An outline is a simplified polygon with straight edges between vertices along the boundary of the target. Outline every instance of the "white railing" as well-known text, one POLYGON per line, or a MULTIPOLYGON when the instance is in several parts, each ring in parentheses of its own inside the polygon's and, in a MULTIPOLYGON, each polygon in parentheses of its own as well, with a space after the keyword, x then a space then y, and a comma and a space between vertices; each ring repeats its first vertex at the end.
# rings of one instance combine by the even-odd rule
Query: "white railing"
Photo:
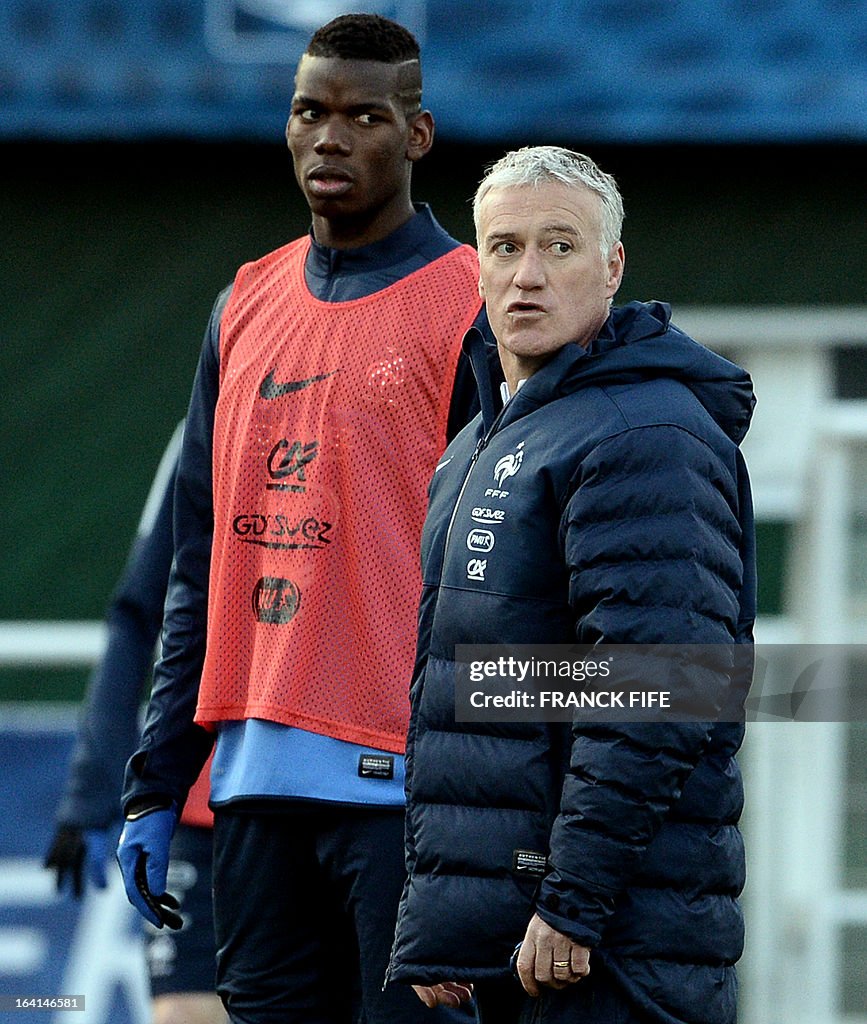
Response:
POLYGON ((90 666, 98 661, 105 649, 107 635, 105 623, 90 621, 14 621, 0 621, 0 667, 45 667, 58 668, 90 666))

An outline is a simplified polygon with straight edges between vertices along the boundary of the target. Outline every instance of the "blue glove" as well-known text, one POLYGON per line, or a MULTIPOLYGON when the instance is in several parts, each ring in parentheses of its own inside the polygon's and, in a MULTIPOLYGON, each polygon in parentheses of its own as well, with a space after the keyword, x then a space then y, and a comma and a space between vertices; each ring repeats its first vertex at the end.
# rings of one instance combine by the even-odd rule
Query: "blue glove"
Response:
POLYGON ((170 807, 153 807, 140 812, 125 821, 117 849, 117 860, 120 866, 127 896, 130 902, 144 917, 159 929, 166 925, 174 930, 182 927, 182 918, 175 912, 179 907, 178 900, 166 891, 170 844, 178 820, 174 804, 170 807))
POLYGON ((46 868, 55 870, 58 892, 63 889, 68 876, 73 894, 78 900, 83 895, 85 866, 88 879, 93 886, 100 889, 107 888, 106 863, 108 851, 108 829, 83 829, 73 825, 59 825, 44 862, 46 868))

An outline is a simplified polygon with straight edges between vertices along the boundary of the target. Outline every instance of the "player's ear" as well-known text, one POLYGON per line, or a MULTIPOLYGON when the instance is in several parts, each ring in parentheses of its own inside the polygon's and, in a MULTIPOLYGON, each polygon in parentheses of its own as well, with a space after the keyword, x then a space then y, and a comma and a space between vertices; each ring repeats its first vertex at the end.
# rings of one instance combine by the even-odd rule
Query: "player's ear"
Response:
POLYGON ((409 136, 407 144, 407 159, 415 163, 429 152, 433 143, 435 128, 433 116, 430 111, 424 110, 411 116, 409 120, 409 136))

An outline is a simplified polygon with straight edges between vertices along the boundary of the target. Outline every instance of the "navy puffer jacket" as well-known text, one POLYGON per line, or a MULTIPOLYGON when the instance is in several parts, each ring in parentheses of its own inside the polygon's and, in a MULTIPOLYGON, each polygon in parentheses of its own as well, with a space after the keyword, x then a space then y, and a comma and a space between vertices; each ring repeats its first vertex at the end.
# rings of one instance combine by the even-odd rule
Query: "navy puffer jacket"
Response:
MULTIPOLYGON (((455 723, 454 645, 469 643, 751 644, 755 604, 755 558, 749 484, 738 446, 747 430, 754 402, 749 375, 671 326, 667 305, 632 303, 614 310, 588 351, 568 344, 524 384, 495 420, 482 373, 482 413, 448 448, 433 479, 423 541, 423 587, 407 755, 407 885, 402 899, 389 980, 420 983, 502 977, 533 913, 593 951, 599 969, 608 970, 651 1019, 670 1024, 728 1024, 736 1018, 735 963, 742 952, 743 926, 738 900, 744 881, 744 851, 738 827, 743 790, 735 755, 744 734, 739 723, 455 723), (494 537, 485 555, 468 550, 467 539, 480 526, 494 537)), ((473 331, 466 341, 475 365, 485 366, 482 337, 473 331)), ((725 671, 718 676, 719 704, 732 705, 731 681, 725 671)))

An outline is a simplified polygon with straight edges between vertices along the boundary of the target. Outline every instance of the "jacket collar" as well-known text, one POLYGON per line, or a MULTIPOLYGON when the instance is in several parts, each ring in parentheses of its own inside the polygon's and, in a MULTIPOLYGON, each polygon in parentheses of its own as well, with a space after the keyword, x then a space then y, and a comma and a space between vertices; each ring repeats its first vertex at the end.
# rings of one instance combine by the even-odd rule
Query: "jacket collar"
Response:
POLYGON ((479 393, 483 430, 488 431, 502 408, 502 400, 500 392, 500 383, 505 380, 499 358, 496 340, 490 327, 484 308, 463 338, 463 350, 469 359, 476 379, 479 393))
MULTIPOLYGON (((503 422, 510 422, 546 403, 586 387, 629 383, 663 377, 679 381, 690 389, 719 426, 737 444, 746 434, 755 402, 750 378, 746 371, 694 341, 670 323, 670 308, 662 302, 631 302, 622 307, 614 307, 598 335, 585 350, 575 343, 567 343, 521 387, 506 409, 503 422)), ((485 317, 485 330, 471 330, 463 341, 478 381, 485 433, 489 430, 500 407, 499 382, 503 377, 493 335, 485 317), (498 375, 492 378, 492 363, 496 364, 498 375)))

